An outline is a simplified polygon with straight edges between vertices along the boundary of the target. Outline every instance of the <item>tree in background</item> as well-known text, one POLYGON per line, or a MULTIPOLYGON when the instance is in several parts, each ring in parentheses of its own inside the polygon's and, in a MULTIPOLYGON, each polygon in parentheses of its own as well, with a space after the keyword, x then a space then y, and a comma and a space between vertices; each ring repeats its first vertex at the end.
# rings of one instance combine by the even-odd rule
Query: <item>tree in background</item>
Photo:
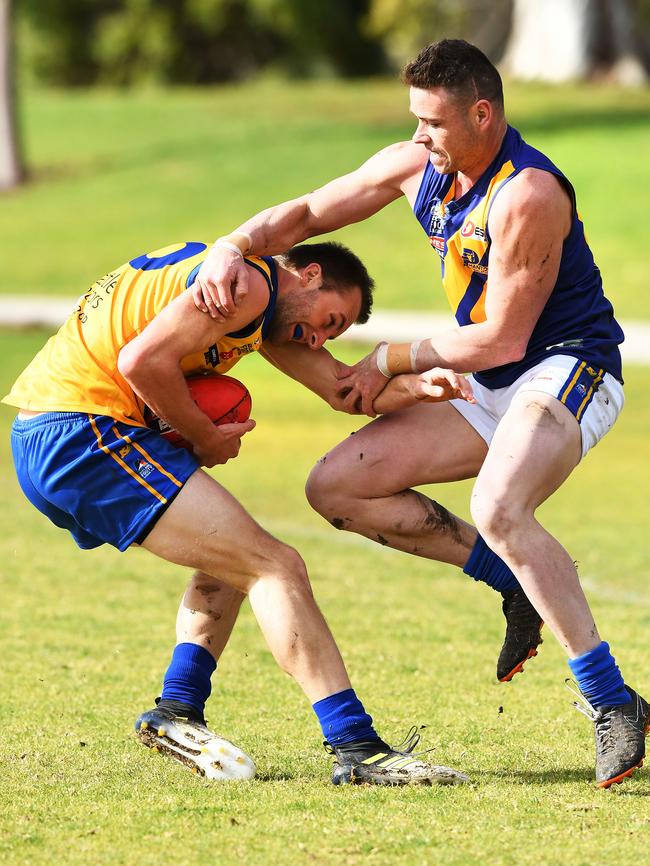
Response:
POLYGON ((29 65, 39 80, 64 86, 100 83, 127 85, 149 80, 165 83, 206 83, 243 80, 268 67, 290 76, 337 75, 343 77, 373 75, 397 68, 428 42, 445 37, 463 37, 475 43, 497 62, 505 54, 507 68, 517 77, 553 80, 587 77, 610 70, 612 76, 629 83, 642 79, 644 51, 648 50, 639 35, 650 19, 650 0, 94 0, 21 0, 19 11, 29 24, 29 65))
POLYGON ((498 59, 503 52, 510 26, 512 0, 436 0, 371 0, 366 26, 369 33, 381 39, 394 65, 398 67, 414 57, 425 44, 444 38, 464 38, 481 48, 491 59, 498 59))
POLYGON ((126 85, 148 80, 170 83, 190 83, 201 84, 239 80, 249 77, 274 60, 284 49, 283 41, 272 26, 267 24, 249 0, 120 0, 109 13, 100 16, 97 26, 96 56, 100 71, 99 77, 102 82, 126 85))
POLYGON ((35 77, 50 84, 69 86, 81 85, 95 82, 98 75, 98 64, 95 54, 96 36, 100 10, 109 8, 114 5, 111 1, 99 0, 21 0, 17 11, 29 21, 33 37, 30 41, 29 62, 35 77))
POLYGON ((252 0, 260 15, 282 35, 286 48, 282 59, 290 73, 300 76, 311 75, 323 71, 345 77, 355 77, 373 75, 387 72, 390 68, 380 35, 371 31, 367 26, 372 0, 285 0, 252 0))
POLYGON ((512 30, 503 63, 504 67, 512 76, 526 80, 534 79, 557 82, 595 77, 603 77, 621 84, 639 85, 647 78, 642 58, 643 46, 639 38, 637 25, 640 6, 632 0, 545 0, 544 4, 535 0, 515 0, 512 30))
POLYGON ((20 183, 24 175, 20 154, 18 131, 15 108, 15 92, 13 70, 13 50, 11 34, 12 10, 11 0, 0 0, 0 190, 10 189, 20 183))
POLYGON ((50 84, 69 85, 104 83, 127 85, 149 80, 167 83, 207 83, 242 80, 269 66, 290 75, 305 76, 327 73, 345 77, 377 74, 388 70, 381 40, 363 30, 370 0, 220 0, 40 0, 23 0, 21 7, 32 34, 31 63, 37 78, 50 84))

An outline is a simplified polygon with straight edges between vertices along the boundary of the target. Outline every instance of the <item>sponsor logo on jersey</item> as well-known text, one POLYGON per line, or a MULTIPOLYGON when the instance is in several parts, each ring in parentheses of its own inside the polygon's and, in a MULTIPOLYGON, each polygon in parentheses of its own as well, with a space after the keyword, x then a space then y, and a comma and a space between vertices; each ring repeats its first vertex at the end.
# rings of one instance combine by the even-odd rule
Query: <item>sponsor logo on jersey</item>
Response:
POLYGON ((434 236, 430 236, 430 241, 431 245, 441 258, 444 258, 445 242, 444 237, 434 236))
POLYGON ((229 360, 235 357, 238 358, 242 356, 259 350, 262 344, 262 340, 258 337, 254 341, 237 346, 236 346, 229 350, 219 352, 219 356, 220 360, 229 360))
POLYGON ((481 227, 476 225, 472 220, 467 220, 463 226, 460 233, 463 238, 474 238, 480 240, 484 240, 486 236, 485 230, 481 227))
POLYGON ((446 221, 444 217, 440 214, 433 212, 431 219, 429 235, 436 235, 440 236, 443 235, 444 226, 446 221))
POLYGON ((141 459, 136 462, 136 469, 137 473, 141 478, 145 479, 150 475, 154 468, 151 464, 144 460, 141 459))
POLYGON ((205 363, 213 367, 217 367, 222 361, 228 361, 234 358, 239 358, 244 355, 258 351, 261 347, 262 343, 261 337, 257 337, 253 341, 239 345, 227 350, 219 351, 218 346, 214 343, 204 354, 205 363))

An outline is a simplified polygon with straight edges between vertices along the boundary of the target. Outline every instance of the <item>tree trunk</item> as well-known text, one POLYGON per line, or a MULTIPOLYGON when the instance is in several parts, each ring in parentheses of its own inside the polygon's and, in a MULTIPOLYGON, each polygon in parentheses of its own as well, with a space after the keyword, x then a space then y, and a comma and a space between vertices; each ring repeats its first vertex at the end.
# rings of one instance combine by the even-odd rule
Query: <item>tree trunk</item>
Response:
POLYGON ((596 76, 605 77, 622 84, 640 84, 645 78, 645 71, 639 58, 635 32, 635 13, 634 0, 527 0, 515 0, 511 33, 503 62, 504 71, 516 78, 557 82, 581 79, 596 76))
POLYGON ((13 75, 13 54, 11 42, 11 0, 0 0, 0 190, 10 189, 20 183, 24 176, 20 155, 15 108, 15 93, 13 75))

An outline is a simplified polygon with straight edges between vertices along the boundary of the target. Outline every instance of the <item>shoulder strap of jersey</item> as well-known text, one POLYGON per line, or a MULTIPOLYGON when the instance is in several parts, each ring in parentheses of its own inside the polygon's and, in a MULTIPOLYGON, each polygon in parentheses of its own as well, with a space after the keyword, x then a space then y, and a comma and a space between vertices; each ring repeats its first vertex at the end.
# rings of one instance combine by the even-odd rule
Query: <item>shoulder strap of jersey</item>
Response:
MULTIPOLYGON (((262 315, 262 339, 265 339, 273 319, 277 297, 278 282, 277 265, 272 257, 245 256, 244 260, 247 265, 260 273, 265 279, 269 292, 269 301, 262 315)), ((239 338, 249 336, 259 327, 259 317, 238 331, 229 333, 228 336, 239 338)))

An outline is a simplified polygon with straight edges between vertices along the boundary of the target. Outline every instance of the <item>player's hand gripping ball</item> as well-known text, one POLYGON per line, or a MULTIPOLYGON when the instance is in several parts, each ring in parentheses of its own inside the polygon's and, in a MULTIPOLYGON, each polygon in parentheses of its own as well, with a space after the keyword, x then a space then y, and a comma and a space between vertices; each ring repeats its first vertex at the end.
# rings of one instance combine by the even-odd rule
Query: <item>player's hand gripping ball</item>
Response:
MULTIPOLYGON (((186 382, 194 402, 216 425, 244 422, 250 417, 252 405, 251 397, 245 385, 233 377, 215 374, 207 374, 188 377, 186 382)), ((146 406, 145 408, 145 421, 150 428, 158 432, 173 445, 192 451, 191 444, 146 406)))

